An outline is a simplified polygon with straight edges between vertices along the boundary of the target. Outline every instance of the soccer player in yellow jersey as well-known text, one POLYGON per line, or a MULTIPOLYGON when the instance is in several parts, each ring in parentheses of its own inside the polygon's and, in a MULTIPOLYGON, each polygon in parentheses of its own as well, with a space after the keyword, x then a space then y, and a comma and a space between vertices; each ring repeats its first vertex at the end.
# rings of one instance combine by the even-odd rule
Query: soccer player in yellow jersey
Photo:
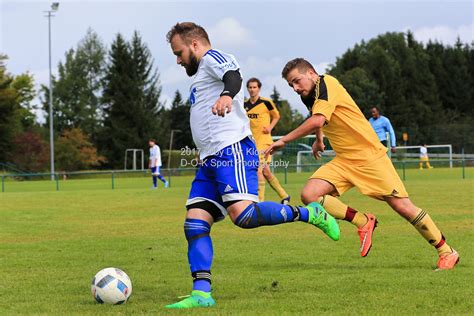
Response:
POLYGON ((328 212, 336 218, 346 220, 357 226, 361 244, 360 253, 363 257, 367 255, 372 245, 372 234, 377 222, 375 215, 360 213, 335 198, 355 186, 363 194, 388 203, 391 208, 411 223, 428 242, 437 250, 439 258, 437 265, 438 270, 452 269, 460 259, 458 253, 446 243, 444 236, 427 213, 412 203, 399 177, 386 153, 386 149, 379 141, 375 133, 354 101, 337 79, 328 75, 320 76, 309 62, 300 57, 287 63, 282 72, 282 76, 300 97, 312 114, 302 125, 271 145, 264 153, 271 154, 276 150, 284 147, 286 143, 315 132, 317 139, 313 145, 313 153, 317 159, 324 148, 322 141, 322 131, 329 140, 336 154, 334 159, 317 170, 308 181, 301 194, 301 199, 305 204, 314 201, 320 202, 328 212))
POLYGON ((259 201, 265 201, 265 179, 282 200, 281 204, 288 204, 290 201, 290 197, 281 185, 276 177, 272 173, 269 167, 271 160, 271 156, 265 157, 263 153, 273 142, 271 132, 279 120, 280 116, 278 110, 271 99, 260 97, 260 90, 262 85, 259 79, 252 78, 247 81, 247 89, 251 98, 245 101, 244 106, 250 121, 250 125, 253 136, 255 140, 257 149, 259 153, 258 184, 258 191, 259 201))

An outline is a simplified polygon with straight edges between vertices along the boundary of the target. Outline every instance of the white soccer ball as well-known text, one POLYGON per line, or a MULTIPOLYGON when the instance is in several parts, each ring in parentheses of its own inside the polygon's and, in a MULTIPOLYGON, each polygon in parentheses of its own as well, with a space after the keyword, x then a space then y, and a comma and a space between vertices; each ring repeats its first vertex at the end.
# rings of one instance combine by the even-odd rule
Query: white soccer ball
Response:
POLYGON ((110 267, 100 270, 94 277, 91 284, 91 291, 94 298, 98 303, 119 304, 123 304, 127 302, 132 292, 132 284, 131 280, 125 272, 117 268, 110 267))

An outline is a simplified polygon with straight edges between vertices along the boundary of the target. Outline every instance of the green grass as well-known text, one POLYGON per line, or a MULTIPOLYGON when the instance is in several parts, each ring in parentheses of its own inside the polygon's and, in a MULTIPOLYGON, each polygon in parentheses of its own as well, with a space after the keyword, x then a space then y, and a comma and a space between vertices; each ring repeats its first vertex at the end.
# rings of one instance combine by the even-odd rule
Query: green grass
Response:
MULTIPOLYGON (((342 199, 356 209, 374 211, 381 221, 375 235, 375 244, 368 258, 360 258, 358 254, 358 238, 352 225, 341 222, 342 238, 335 243, 309 225, 298 223, 248 230, 237 229, 228 219, 214 226, 212 232, 215 254, 213 269, 213 286, 217 307, 211 310, 194 310, 192 314, 382 314, 471 314, 474 285, 473 243, 474 239, 474 176, 471 168, 466 170, 467 179, 462 179, 460 169, 407 170, 405 183, 413 201, 431 214, 449 241, 461 253, 461 262, 453 271, 433 272, 437 257, 435 252, 412 227, 383 203, 360 195, 357 190, 351 190, 342 199)), ((132 315, 169 313, 163 306, 190 292, 191 283, 186 256, 187 245, 183 235, 184 205, 192 177, 173 177, 173 189, 148 190, 150 180, 146 178, 117 178, 115 190, 111 190, 111 179, 72 180, 60 181, 60 191, 49 181, 6 181, 6 193, 0 193, 0 315, 37 314, 52 315, 132 315), (130 301, 121 307, 94 304, 88 283, 99 269, 109 266, 121 267, 129 274, 133 282, 133 293, 130 301)), ((299 192, 309 174, 290 174, 286 187, 299 204, 299 192)), ((267 197, 276 200, 275 196, 267 186, 267 197)), ((174 311, 170 314, 188 314, 190 311, 174 311)))

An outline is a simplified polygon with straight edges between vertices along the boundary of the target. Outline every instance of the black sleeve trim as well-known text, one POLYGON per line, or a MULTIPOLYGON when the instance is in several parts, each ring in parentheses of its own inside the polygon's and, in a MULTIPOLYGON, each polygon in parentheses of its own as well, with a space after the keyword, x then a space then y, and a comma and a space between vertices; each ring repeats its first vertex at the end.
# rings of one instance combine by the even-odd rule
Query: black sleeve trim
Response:
POLYGON ((226 72, 223 77, 224 87, 224 89, 220 96, 229 96, 233 99, 241 89, 243 79, 239 71, 240 70, 232 70, 226 72))
POLYGON ((328 101, 328 91, 327 86, 324 79, 324 76, 321 75, 320 78, 319 95, 319 99, 323 100, 328 101))
POLYGON ((272 111, 274 108, 271 102, 266 100, 263 100, 263 101, 265 105, 269 111, 272 111))

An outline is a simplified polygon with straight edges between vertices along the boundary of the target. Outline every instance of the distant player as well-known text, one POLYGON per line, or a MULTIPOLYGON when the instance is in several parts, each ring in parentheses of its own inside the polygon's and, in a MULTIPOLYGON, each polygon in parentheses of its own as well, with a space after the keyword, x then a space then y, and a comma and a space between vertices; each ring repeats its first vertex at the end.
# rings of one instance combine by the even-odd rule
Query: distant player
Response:
POLYGON ((271 99, 260 97, 260 90, 262 85, 259 79, 252 78, 247 81, 247 87, 250 97, 244 104, 248 116, 250 120, 250 125, 259 155, 258 182, 258 191, 259 201, 265 201, 265 179, 279 196, 283 204, 288 204, 290 201, 290 197, 281 185, 278 179, 272 173, 269 166, 271 162, 271 156, 265 157, 263 153, 273 142, 271 132, 279 120, 280 116, 277 108, 271 99))
POLYGON ((419 169, 422 170, 423 168, 423 163, 426 163, 426 167, 427 169, 431 169, 433 168, 430 164, 428 154, 427 146, 428 145, 424 144, 420 147, 420 158, 419 169))
POLYGON ((385 147, 388 147, 386 133, 389 133, 390 137, 391 152, 394 153, 396 152, 396 139, 394 130, 388 118, 380 114, 380 110, 377 106, 373 106, 370 111, 372 117, 368 120, 376 133, 378 138, 385 147))
POLYGON ((355 186, 365 195, 387 202, 396 212, 409 221, 430 244, 437 250, 439 257, 437 265, 438 269, 452 269, 460 259, 458 253, 447 244, 444 237, 428 214, 413 204, 409 198, 405 188, 377 136, 354 101, 343 86, 332 75, 320 76, 309 62, 300 57, 287 63, 282 72, 282 76, 301 98, 312 115, 302 125, 271 145, 267 151, 270 155, 276 150, 284 147, 286 143, 316 132, 317 139, 313 146, 313 153, 317 158, 324 149, 322 141, 322 129, 337 155, 333 160, 319 168, 311 177, 303 190, 301 197, 304 203, 318 201, 335 217, 352 223, 357 227, 360 240, 360 256, 365 257, 372 246, 372 237, 377 221, 374 215, 360 213, 335 198, 355 186))
POLYGON ((153 183, 153 189, 157 189, 157 179, 160 179, 164 184, 165 188, 168 188, 169 184, 167 180, 160 174, 160 167, 162 166, 161 157, 161 152, 159 147, 154 139, 150 139, 148 143, 150 148, 149 163, 149 167, 151 171, 153 183))
POLYGON ((188 76, 192 77, 190 92, 190 124, 194 142, 200 151, 201 165, 192 184, 186 205, 187 211, 184 227, 185 236, 188 242, 188 259, 193 281, 193 290, 190 297, 165 307, 175 308, 209 307, 215 305, 211 292, 211 266, 213 258, 213 249, 210 233, 213 223, 223 219, 228 214, 234 224, 242 228, 249 229, 267 225, 274 225, 298 221, 308 222, 320 228, 332 239, 339 240, 339 228, 334 218, 325 212, 318 203, 312 203, 306 207, 294 207, 273 202, 258 202, 258 186, 257 177, 258 155, 251 134, 249 123, 243 104, 242 78, 239 65, 234 56, 212 48, 207 34, 203 27, 191 22, 177 23, 166 35, 178 64, 184 67, 188 76))

